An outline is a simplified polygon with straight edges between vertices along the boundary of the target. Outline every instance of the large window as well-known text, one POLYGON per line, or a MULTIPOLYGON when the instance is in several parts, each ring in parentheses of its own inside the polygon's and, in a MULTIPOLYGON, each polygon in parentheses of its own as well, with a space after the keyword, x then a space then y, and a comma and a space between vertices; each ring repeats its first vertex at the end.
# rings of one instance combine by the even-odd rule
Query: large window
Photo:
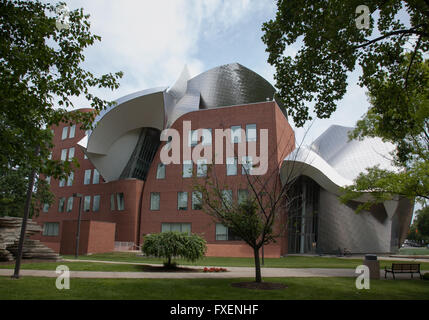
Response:
POLYGON ((90 210, 90 206, 91 196, 85 196, 84 199, 84 212, 89 212, 90 210))
POLYGON ((85 170, 84 179, 84 184, 86 185, 90 184, 91 180, 91 170, 89 169, 87 170, 85 170))
POLYGON ((150 193, 150 210, 160 210, 160 193, 158 192, 154 192, 150 193))
POLYGON ((221 241, 237 241, 242 240, 237 236, 227 227, 219 223, 217 223, 216 226, 216 240, 221 241))
POLYGON ((250 124, 246 125, 246 140, 249 141, 256 141, 257 139, 257 135, 256 124, 250 124))
POLYGON ((226 167, 227 175, 229 176, 233 175, 237 175, 237 165, 238 159, 236 158, 227 158, 226 161, 226 167))
POLYGON ((69 138, 74 138, 75 136, 75 131, 76 125, 73 125, 70 127, 69 138))
POLYGON ((253 164, 252 157, 250 156, 243 156, 242 159, 242 174, 245 175, 249 174, 250 175, 252 174, 252 170, 253 164))
POLYGON ((192 160, 184 160, 183 163, 183 178, 192 177, 193 165, 192 160))
POLYGON ((71 161, 73 159, 75 151, 75 148, 73 147, 69 149, 68 156, 68 160, 71 161))
POLYGON ((125 209, 124 196, 124 194, 122 193, 118 193, 116 194, 117 202, 117 210, 122 211, 125 209))
POLYGON ((240 143, 241 141, 241 126, 232 126, 231 129, 231 143, 240 143))
POLYGON ((74 178, 74 172, 71 172, 68 177, 67 182, 67 186, 72 186, 74 178))
POLYGON ((68 127, 66 126, 67 127, 63 127, 62 134, 62 140, 63 140, 67 139, 68 131, 68 127))
POLYGON ((99 184, 100 177, 99 173, 97 169, 94 169, 93 180, 93 184, 99 184))
POLYGON ((59 197, 59 201, 58 212, 64 212, 65 208, 65 203, 66 199, 65 197, 61 197, 60 199, 59 197))
POLYGON ((171 231, 176 232, 187 232, 189 235, 191 232, 191 224, 189 223, 162 223, 161 228, 161 232, 167 232, 171 231))
POLYGON ((46 202, 43 206, 43 212, 45 212, 45 213, 49 211, 50 205, 47 203, 46 202))
POLYGON ((212 143, 212 129, 202 129, 202 145, 206 146, 207 145, 211 145, 212 143))
POLYGON ((188 208, 188 203, 187 205, 188 199, 188 193, 186 192, 178 192, 178 210, 187 210, 188 208))
POLYGON ((159 163, 157 167, 156 179, 165 179, 165 165, 163 163, 159 163))
POLYGON ((73 197, 69 197, 67 201, 66 213, 67 212, 71 212, 73 209, 73 199, 74 201, 73 197))
POLYGON ((249 193, 247 189, 239 189, 237 195, 238 199, 238 203, 241 204, 243 203, 248 199, 249 193))
POLYGON ((69 149, 62 149, 61 152, 61 161, 66 161, 67 159, 67 150, 69 149))
POLYGON ((63 179, 60 179, 59 183, 59 187, 64 187, 66 183, 66 179, 62 178, 63 179))
POLYGON ((202 208, 202 193, 199 191, 193 191, 192 194, 192 209, 195 210, 201 210, 202 208))
POLYGON ((222 199, 223 205, 228 207, 232 205, 232 196, 233 198, 232 190, 222 190, 222 199))
POLYGON ((93 211, 95 212, 99 211, 100 205, 100 195, 94 195, 93 200, 93 211))
POLYGON ((59 223, 54 223, 46 222, 48 223, 44 223, 43 230, 43 236, 58 236, 59 234, 59 223))

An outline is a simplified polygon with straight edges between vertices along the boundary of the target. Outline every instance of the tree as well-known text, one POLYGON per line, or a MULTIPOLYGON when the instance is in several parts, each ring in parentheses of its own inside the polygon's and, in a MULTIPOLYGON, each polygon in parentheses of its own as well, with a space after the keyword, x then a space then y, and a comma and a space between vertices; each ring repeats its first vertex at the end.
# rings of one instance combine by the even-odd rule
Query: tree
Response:
MULTIPOLYGON (((0 2, 0 147, 0 167, 4 170, 14 170, 18 168, 34 168, 37 172, 56 177, 66 177, 72 168, 72 161, 57 161, 48 159, 52 143, 52 136, 49 127, 63 121, 67 123, 82 123, 81 129, 90 128, 95 115, 110 103, 91 94, 91 88, 103 88, 116 89, 119 85, 117 81, 122 76, 121 72, 107 74, 97 77, 80 66, 84 59, 83 50, 102 38, 90 33, 89 15, 84 15, 83 8, 69 12, 68 23, 61 28, 57 28, 57 22, 64 20, 62 15, 58 15, 56 6, 35 1, 4 0, 0 2), (73 107, 72 98, 83 94, 94 109, 95 113, 68 112, 73 107), (35 153, 36 148, 40 148, 39 154, 35 153)), ((59 6, 65 6, 64 2, 59 6)))
POLYGON ((182 233, 178 232, 164 232, 156 234, 145 235, 142 250, 146 255, 168 259, 163 265, 167 268, 175 268, 175 263, 171 263, 173 258, 181 258, 193 262, 204 257, 206 250, 206 241, 201 237, 195 234, 182 233))
POLYGON ((416 212, 417 216, 416 221, 417 232, 427 240, 429 240, 429 207, 424 207, 416 212))
MULTIPOLYGON (((353 71, 359 65, 362 71, 358 84, 372 92, 376 91, 378 85, 388 76, 402 74, 401 78, 407 83, 409 73, 400 73, 410 46, 414 57, 428 51, 429 43, 429 1, 425 0, 380 0, 368 1, 362 10, 362 1, 358 0, 343 1, 339 0, 314 1, 306 0, 278 0, 276 18, 263 24, 263 41, 266 45, 269 55, 268 62, 276 68, 275 80, 279 98, 284 102, 285 107, 297 126, 301 126, 312 118, 309 112, 309 103, 314 103, 314 110, 318 118, 328 118, 336 109, 336 102, 345 95, 347 87, 347 74, 353 71), (295 56, 288 55, 286 50, 293 44, 302 45, 295 56), (376 16, 380 17, 375 21, 376 16)), ((407 70, 417 63, 417 59, 410 59, 407 70)))

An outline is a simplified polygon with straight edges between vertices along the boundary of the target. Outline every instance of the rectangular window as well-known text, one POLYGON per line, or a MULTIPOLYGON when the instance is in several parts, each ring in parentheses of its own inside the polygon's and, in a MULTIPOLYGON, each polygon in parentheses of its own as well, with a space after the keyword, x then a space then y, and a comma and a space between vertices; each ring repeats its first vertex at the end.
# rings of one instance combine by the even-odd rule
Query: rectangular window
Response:
POLYGON ((59 197, 59 201, 58 212, 64 212, 65 208, 65 197, 61 197, 60 199, 59 197))
POLYGON ((67 186, 72 186, 73 184, 74 176, 74 172, 71 172, 69 176, 68 177, 67 182, 67 186))
POLYGON ((162 223, 161 226, 161 232, 167 232, 171 231, 176 232, 185 232, 189 234, 191 233, 191 224, 189 223, 162 223))
POLYGON ((75 148, 73 147, 69 149, 68 157, 68 161, 71 161, 73 159, 75 151, 75 148))
POLYGON ((216 226, 216 240, 221 241, 240 241, 241 239, 236 235, 227 227, 219 223, 217 223, 216 226))
POLYGON ((63 140, 67 139, 68 131, 68 127, 66 126, 67 127, 63 127, 62 134, 62 140, 63 140))
POLYGON ((192 160, 184 160, 183 165, 183 178, 192 177, 193 165, 192 160))
POLYGON ((192 194, 192 209, 195 210, 201 210, 202 208, 202 193, 198 191, 193 191, 192 194))
POLYGON ((204 146, 213 144, 212 143, 212 129, 202 129, 202 145, 204 146))
POLYGON ((100 195, 95 195, 93 198, 93 212, 95 212, 99 211, 100 205, 100 195))
POLYGON ((60 179, 59 183, 59 187, 64 187, 66 183, 66 179, 62 178, 63 179, 60 179))
POLYGON ((74 198, 73 197, 69 197, 67 201, 67 205, 66 212, 71 212, 73 208, 73 202, 74 198))
POLYGON ((256 124, 249 124, 247 125, 246 126, 246 140, 249 141, 257 141, 257 135, 256 124))
POLYGON ((114 211, 115 209, 115 195, 113 194, 111 194, 110 201, 110 205, 111 211, 114 211))
POLYGON ((150 192, 150 210, 160 210, 160 193, 156 192, 152 192, 151 194, 150 192))
POLYGON ((50 207, 51 206, 47 203, 46 202, 43 206, 43 212, 48 212, 50 207))
POLYGON ((238 203, 241 204, 245 202, 248 198, 249 194, 248 195, 248 190, 244 189, 239 189, 238 192, 237 196, 238 198, 238 203))
POLYGON ((203 177, 207 176, 207 159, 201 159, 197 160, 197 177, 203 177))
POLYGON ((85 170, 84 179, 84 185, 86 185, 90 184, 91 178, 91 170, 89 169, 90 170, 85 170))
POLYGON ((122 193, 118 193, 116 194, 117 196, 117 210, 122 211, 125 209, 124 198, 124 194, 122 193))
POLYGON ((93 184, 99 184, 99 182, 100 178, 99 173, 97 169, 94 169, 93 180, 93 184))
POLYGON ((241 141, 241 126, 232 126, 231 129, 231 143, 240 143, 241 141))
POLYGON ((157 168, 156 179, 165 179, 165 165, 163 163, 159 163, 157 168))
POLYGON ((226 159, 226 163, 227 175, 229 176, 233 175, 237 175, 237 167, 238 159, 236 158, 228 158, 226 159))
POLYGON ((223 205, 228 206, 230 206, 232 203, 232 190, 222 190, 222 199, 223 205))
POLYGON ((73 125, 70 127, 69 138, 73 138, 75 137, 75 133, 76 125, 73 125))
POLYGON ((252 169, 253 165, 252 160, 252 156, 243 156, 242 159, 242 174, 245 175, 249 174, 250 176, 252 173, 252 169))
POLYGON ((91 196, 85 196, 84 199, 84 212, 89 212, 90 210, 90 206, 91 196))
POLYGON ((62 149, 61 152, 61 161, 66 161, 67 159, 67 149, 62 149))
POLYGON ((59 234, 59 223, 45 223, 43 227, 43 236, 58 236, 59 234))
POLYGON ((188 193, 186 192, 178 192, 178 210, 187 210, 188 206, 187 201, 188 203, 188 193))

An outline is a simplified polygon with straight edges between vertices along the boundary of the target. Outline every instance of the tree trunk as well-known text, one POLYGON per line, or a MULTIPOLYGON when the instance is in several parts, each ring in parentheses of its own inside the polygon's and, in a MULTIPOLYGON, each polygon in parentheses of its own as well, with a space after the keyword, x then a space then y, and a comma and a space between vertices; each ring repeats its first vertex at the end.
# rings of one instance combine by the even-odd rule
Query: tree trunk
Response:
POLYGON ((262 282, 261 273, 261 269, 259 253, 259 248, 254 248, 254 252, 255 270, 255 282, 259 283, 262 282))

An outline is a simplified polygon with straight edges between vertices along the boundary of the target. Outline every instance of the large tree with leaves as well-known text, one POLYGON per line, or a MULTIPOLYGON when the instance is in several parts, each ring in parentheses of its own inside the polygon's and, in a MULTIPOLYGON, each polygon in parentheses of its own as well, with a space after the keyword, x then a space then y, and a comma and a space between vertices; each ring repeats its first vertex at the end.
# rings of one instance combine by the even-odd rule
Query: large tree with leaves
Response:
POLYGON ((85 59, 83 51, 101 38, 90 31, 89 15, 84 15, 83 8, 68 12, 67 23, 58 28, 58 22, 65 18, 58 14, 58 6, 34 1, 0 0, 0 150, 0 166, 3 171, 21 169, 25 171, 29 168, 36 169, 37 172, 56 177, 65 176, 71 171, 72 163, 68 161, 58 161, 47 159, 52 145, 52 136, 49 127, 63 121, 69 123, 82 123, 82 129, 89 128, 96 113, 105 108, 110 103, 92 94, 92 88, 103 88, 116 89, 119 85, 117 81, 122 76, 121 72, 96 76, 89 71, 82 68, 82 63, 85 59), (84 95, 95 113, 69 112, 74 106, 72 102, 73 97, 84 95), (34 151, 40 147, 39 153, 34 151))
POLYGON ((392 158, 400 171, 383 170, 377 167, 371 168, 357 178, 354 185, 347 188, 342 200, 346 202, 360 196, 362 192, 371 192, 374 200, 359 206, 359 210, 391 198, 393 194, 424 200, 429 198, 429 165, 428 161, 429 131, 429 84, 428 61, 424 59, 429 47, 429 1, 425 0, 382 0, 365 3, 368 9, 368 25, 362 28, 360 22, 366 12, 359 12, 363 1, 343 1, 337 0, 309 1, 279 0, 276 18, 264 24, 263 40, 266 44, 270 63, 276 67, 275 77, 280 97, 298 127, 312 118, 309 106, 313 105, 315 114, 320 118, 329 118, 336 109, 336 104, 346 93, 348 73, 360 67, 361 73, 358 84, 368 90, 371 106, 350 136, 352 138, 379 137, 397 146, 392 158), (302 46, 294 57, 285 54, 285 49, 294 44, 302 46))

